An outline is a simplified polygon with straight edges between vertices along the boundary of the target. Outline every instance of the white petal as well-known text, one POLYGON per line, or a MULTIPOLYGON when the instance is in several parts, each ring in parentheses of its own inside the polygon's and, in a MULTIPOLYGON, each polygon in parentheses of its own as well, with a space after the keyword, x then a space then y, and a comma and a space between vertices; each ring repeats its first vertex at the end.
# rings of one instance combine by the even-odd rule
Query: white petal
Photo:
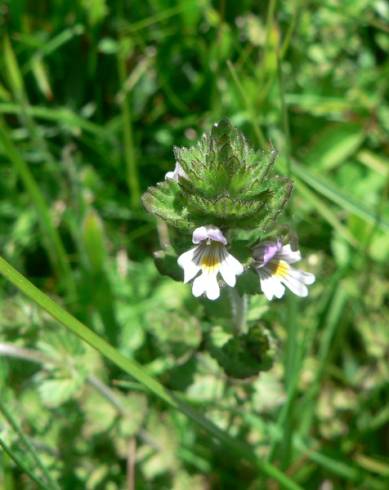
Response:
POLYGON ((221 265, 220 268, 220 272, 226 284, 231 287, 234 287, 236 283, 236 276, 234 271, 230 266, 226 260, 224 260, 221 265))
POLYGON ((224 280, 229 287, 234 287, 236 283, 236 276, 243 272, 243 267, 241 263, 230 254, 226 252, 226 254, 221 264, 220 272, 224 280))
POLYGON ((186 173, 185 172, 182 168, 178 162, 176 162, 174 171, 167 172, 165 175, 165 180, 169 180, 168 179, 178 182, 180 177, 186 177, 186 173))
POLYGON ((214 300, 218 298, 220 294, 220 289, 217 280, 217 273, 213 272, 214 273, 203 273, 198 277, 197 277, 193 283, 192 293, 195 297, 199 297, 204 293, 206 293, 207 299, 214 300))
POLYGON ((193 283, 192 292, 195 297, 198 297, 202 295, 205 291, 207 287, 207 275, 203 273, 195 279, 193 283))
POLYGON ((306 285, 310 285, 314 283, 316 279, 315 275, 311 273, 301 271, 302 275, 303 273, 303 278, 304 282, 306 285))
POLYGON ((281 281, 276 278, 272 278, 274 279, 273 283, 274 293, 275 297, 279 299, 283 296, 285 292, 285 288, 281 281))
POLYGON ((297 269, 291 268, 289 270, 289 274, 296 279, 302 282, 307 285, 310 285, 314 283, 316 278, 315 278, 314 274, 297 269))
POLYGON ((227 254, 226 259, 229 265, 234 271, 235 275, 239 275, 243 273, 244 269, 243 266, 237 259, 227 252, 227 254))
POLYGON ((217 280, 217 274, 215 273, 209 273, 208 276, 206 286, 206 294, 208 299, 211 300, 216 300, 220 295, 220 289, 217 280))
POLYGON ((282 278, 281 280, 285 286, 289 288, 294 294, 300 297, 306 297, 308 294, 308 289, 301 278, 297 278, 297 277, 291 274, 288 274, 288 275, 282 278))
POLYGON ((197 247, 196 247, 180 255, 177 261, 180 267, 184 269, 184 283, 188 282, 196 276, 200 269, 199 265, 196 264, 193 260, 194 254, 197 247))
POLYGON ((261 289, 265 296, 269 301, 273 299, 274 296, 280 299, 283 295, 285 290, 279 279, 271 275, 271 272, 266 270, 263 268, 259 270, 261 289))
POLYGON ((165 180, 176 180, 176 181, 178 180, 175 172, 174 171, 170 171, 165 174, 165 180))
POLYGON ((290 264, 297 262, 301 260, 301 254, 299 250, 293 251, 291 248, 290 244, 284 245, 277 255, 277 259, 282 260, 284 260, 290 264))

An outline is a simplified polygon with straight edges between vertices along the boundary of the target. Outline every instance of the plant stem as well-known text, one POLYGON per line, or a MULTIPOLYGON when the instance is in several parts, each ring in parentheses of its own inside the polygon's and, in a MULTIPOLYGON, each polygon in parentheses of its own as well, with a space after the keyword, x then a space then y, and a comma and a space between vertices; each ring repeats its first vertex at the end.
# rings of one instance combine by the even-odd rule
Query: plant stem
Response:
POLYGON ((235 334, 245 333, 246 329, 246 321, 247 303, 248 303, 246 295, 240 296, 238 292, 233 288, 229 288, 229 295, 231 307, 234 329, 235 334))

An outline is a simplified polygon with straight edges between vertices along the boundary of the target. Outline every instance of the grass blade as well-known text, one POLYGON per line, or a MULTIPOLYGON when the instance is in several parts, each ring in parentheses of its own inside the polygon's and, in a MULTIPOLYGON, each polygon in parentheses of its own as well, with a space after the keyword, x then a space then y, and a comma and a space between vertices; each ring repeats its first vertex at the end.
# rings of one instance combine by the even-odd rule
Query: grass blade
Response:
POLYGON ((48 487, 47 487, 38 479, 35 476, 25 464, 11 449, 0 436, 0 446, 4 452, 5 453, 9 456, 9 458, 13 460, 16 465, 25 473, 36 483, 38 487, 44 490, 48 490, 48 487))
POLYGON ((314 206, 319 214, 334 228, 342 238, 355 248, 357 248, 359 244, 355 237, 351 234, 349 230, 343 225, 329 206, 324 202, 302 182, 299 180, 295 180, 295 185, 300 195, 314 206))
POLYGON ((57 271, 58 277, 62 279, 65 286, 68 298, 70 300, 75 297, 75 285, 72 276, 71 270, 65 250, 58 232, 54 226, 47 206, 44 198, 30 170, 13 143, 4 124, 0 121, 0 140, 7 156, 14 166, 24 185, 37 212, 42 232, 46 239, 46 246, 48 254, 54 267, 57 271))
POLYGON ((235 68, 233 64, 229 61, 227 61, 227 66, 230 73, 232 79, 243 102, 250 119, 256 137, 259 144, 264 147, 266 146, 266 141, 258 122, 258 118, 256 114, 252 105, 246 95, 245 90, 240 81, 235 68))
POLYGON ((68 108, 62 107, 58 108, 35 106, 27 106, 24 111, 19 104, 9 103, 2 103, 0 106, 0 114, 13 114, 21 116, 25 113, 31 117, 65 125, 75 129, 80 129, 103 140, 108 140, 108 132, 99 126, 74 113, 68 108))
MULTIPOLYGON (((322 178, 311 173, 306 167, 294 162, 292 165, 293 174, 303 181, 317 192, 349 212, 354 214, 369 223, 374 224, 377 222, 377 217, 375 213, 358 202, 354 199, 338 189, 331 183, 322 178)), ((389 231, 389 222, 381 218, 377 224, 377 226, 384 231, 389 231)))
POLYGON ((51 477, 50 473, 42 462, 37 452, 34 447, 30 442, 18 425, 12 414, 3 401, 0 400, 0 411, 4 417, 13 429, 18 435, 20 439, 24 445, 31 455, 35 463, 40 470, 44 476, 51 489, 58 490, 59 487, 57 485, 51 477))

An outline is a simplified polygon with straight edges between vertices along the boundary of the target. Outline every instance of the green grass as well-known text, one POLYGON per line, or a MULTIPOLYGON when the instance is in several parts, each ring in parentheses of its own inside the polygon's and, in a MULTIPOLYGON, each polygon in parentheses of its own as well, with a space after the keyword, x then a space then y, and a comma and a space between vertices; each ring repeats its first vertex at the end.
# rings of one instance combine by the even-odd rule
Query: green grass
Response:
POLYGON ((2 2, 0 10, 0 275, 0 489, 134 488, 145 489, 272 489, 280 488, 387 489, 389 484, 388 431, 388 309, 389 210, 388 11, 383 2, 368 0, 335 3, 330 1, 254 2, 164 0, 108 2, 104 0, 30 3, 19 0, 2 2), (275 169, 295 180, 294 193, 281 224, 297 233, 306 268, 318 277, 305 301, 289 297, 268 304, 260 295, 252 297, 247 317, 271 331, 276 353, 272 369, 243 383, 227 378, 209 351, 209 336, 225 335, 227 294, 217 304, 192 298, 189 287, 160 274, 153 263, 153 254, 168 237, 165 229, 141 208, 140 195, 174 167, 173 145, 189 146, 224 115, 242 130, 254 148, 279 151, 275 169))

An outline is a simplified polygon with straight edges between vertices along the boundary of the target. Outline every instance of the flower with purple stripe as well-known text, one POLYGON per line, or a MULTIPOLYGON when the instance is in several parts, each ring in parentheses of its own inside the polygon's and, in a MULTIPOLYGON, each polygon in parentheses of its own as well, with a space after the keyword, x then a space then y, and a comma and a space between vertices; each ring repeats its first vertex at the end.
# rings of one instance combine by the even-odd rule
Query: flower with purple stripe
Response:
POLYGON ((243 265, 226 250, 227 240, 219 228, 212 226, 202 226, 194 230, 192 237, 192 242, 197 246, 180 255, 177 262, 184 271, 184 282, 187 283, 194 279, 192 290, 194 296, 198 297, 205 293, 208 299, 213 300, 217 299, 220 295, 220 288, 217 278, 219 271, 226 285, 234 287, 236 283, 236 276, 243 272, 243 265))
POLYGON ((300 297, 306 297, 308 293, 307 285, 313 284, 315 280, 315 276, 313 274, 291 267, 292 264, 301 260, 301 254, 299 250, 293 251, 290 244, 284 245, 279 240, 264 242, 254 249, 253 254, 255 261, 254 266, 259 276, 260 280, 261 290, 269 301, 275 297, 280 298, 284 295, 286 287, 295 294, 300 297))

